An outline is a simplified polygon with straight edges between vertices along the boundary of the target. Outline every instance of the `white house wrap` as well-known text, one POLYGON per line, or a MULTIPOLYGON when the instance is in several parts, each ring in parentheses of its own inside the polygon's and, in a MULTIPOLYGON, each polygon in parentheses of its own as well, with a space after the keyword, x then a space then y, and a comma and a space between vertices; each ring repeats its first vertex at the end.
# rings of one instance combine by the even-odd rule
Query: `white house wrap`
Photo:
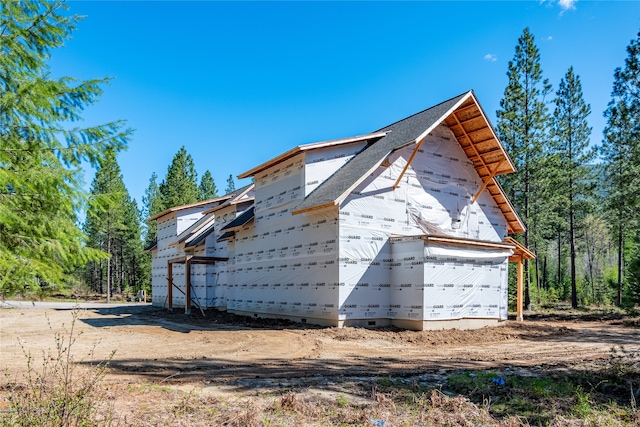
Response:
POLYGON ((509 260, 531 255, 507 236, 525 229, 495 179, 496 175, 513 172, 513 166, 494 133, 472 91, 468 92, 369 135, 300 146, 239 176, 254 178, 254 184, 224 197, 189 207, 178 207, 152 218, 158 221, 158 245, 153 250, 153 304, 161 306, 189 306, 190 301, 178 292, 168 298, 167 269, 172 262, 180 265, 170 271, 175 287, 187 292, 184 282, 190 283, 189 295, 201 308, 213 307, 255 317, 279 317, 318 324, 379 326, 392 324, 414 329, 453 327, 472 328, 507 320, 507 269, 509 260), (197 261, 208 265, 190 265, 191 279, 185 282, 184 264, 197 261), (193 224, 185 230, 177 224, 193 224))

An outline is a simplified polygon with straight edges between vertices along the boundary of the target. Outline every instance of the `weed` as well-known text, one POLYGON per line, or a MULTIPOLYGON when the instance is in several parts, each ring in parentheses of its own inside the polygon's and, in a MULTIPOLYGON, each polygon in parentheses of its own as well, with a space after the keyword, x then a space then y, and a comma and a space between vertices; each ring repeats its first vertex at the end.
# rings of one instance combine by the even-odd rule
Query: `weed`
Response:
POLYGON ((350 404, 349 403, 344 394, 340 394, 336 399, 336 403, 340 406, 342 407, 346 407, 350 404))
POLYGON ((590 400, 590 394, 584 392, 581 386, 578 386, 576 389, 575 396, 576 402, 572 410, 581 418, 586 418, 590 416, 592 411, 592 404, 590 400))
MULTIPOLYGON (((9 411, 1 416, 0 420, 3 426, 19 425, 24 426, 108 426, 113 424, 113 411, 107 391, 99 387, 106 373, 107 367, 115 352, 112 352, 106 362, 100 362, 90 368, 81 368, 76 365, 73 355, 72 348, 77 339, 82 334, 75 331, 75 327, 78 317, 78 310, 73 310, 70 329, 64 333, 54 331, 49 319, 47 319, 55 340, 55 351, 47 350, 43 354, 41 367, 37 367, 34 359, 29 351, 22 345, 22 349, 26 358, 27 372, 23 383, 10 383, 11 396, 9 402, 9 411)), ((89 354, 89 359, 93 358, 95 346, 89 354)))

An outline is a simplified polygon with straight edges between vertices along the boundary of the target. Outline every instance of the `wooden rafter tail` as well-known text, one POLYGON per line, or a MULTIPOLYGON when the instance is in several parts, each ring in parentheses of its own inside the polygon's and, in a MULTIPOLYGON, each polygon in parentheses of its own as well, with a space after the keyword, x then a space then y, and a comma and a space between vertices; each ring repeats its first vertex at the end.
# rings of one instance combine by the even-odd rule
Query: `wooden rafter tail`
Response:
MULTIPOLYGON (((469 134, 464 128, 461 123, 456 114, 454 111, 451 115, 459 126, 462 132, 464 137, 466 137, 469 142, 470 146, 483 166, 486 168, 486 165, 478 150, 473 141, 469 135, 469 134)), ((487 170, 489 170, 488 167, 487 170)))

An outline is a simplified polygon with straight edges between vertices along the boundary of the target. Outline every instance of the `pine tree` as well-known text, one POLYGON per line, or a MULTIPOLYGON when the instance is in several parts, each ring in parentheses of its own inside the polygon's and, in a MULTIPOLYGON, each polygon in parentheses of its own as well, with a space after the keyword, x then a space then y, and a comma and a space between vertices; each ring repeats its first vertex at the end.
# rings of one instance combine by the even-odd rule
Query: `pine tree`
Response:
POLYGON ((227 188, 225 189, 225 193, 228 194, 233 192, 234 190, 235 192, 235 184, 233 178, 234 177, 230 174, 228 179, 227 180, 227 188))
POLYGON ((157 175, 154 171, 149 181, 149 185, 145 191, 145 196, 143 196, 143 206, 141 214, 143 222, 146 226, 144 236, 144 245, 148 246, 156 241, 157 226, 156 221, 148 222, 149 218, 165 210, 162 198, 157 181, 157 175))
POLYGON ((121 260, 121 276, 119 282, 124 289, 129 288, 136 291, 146 286, 150 272, 150 264, 146 265, 146 258, 143 252, 143 245, 141 237, 141 230, 140 225, 141 221, 140 212, 136 200, 130 197, 127 192, 124 208, 123 222, 123 226, 122 232, 117 235, 121 248, 120 252, 121 260))
POLYGON ((587 118, 591 111, 590 106, 584 101, 580 79, 570 67, 565 76, 561 81, 556 95, 553 127, 552 132, 552 146, 553 152, 558 158, 555 181, 551 187, 556 196, 557 210, 568 226, 568 234, 570 250, 570 271, 571 301, 573 309, 578 307, 576 277, 576 237, 578 225, 578 221, 585 217, 588 207, 588 198, 593 190, 593 182, 592 169, 588 164, 595 158, 595 151, 589 148, 591 129, 588 124, 587 118))
MULTIPOLYGON (((537 233, 531 231, 536 225, 535 218, 546 210, 538 204, 543 202, 541 195, 542 178, 540 174, 543 155, 548 141, 547 129, 550 120, 544 98, 551 92, 551 85, 542 76, 539 50, 535 45, 533 36, 526 27, 518 42, 513 60, 509 62, 507 75, 509 80, 498 110, 498 132, 518 171, 500 178, 507 192, 523 220, 527 229, 524 234, 524 244, 528 247, 535 242, 533 249, 537 253, 537 233)), ((524 308, 530 310, 530 289, 531 278, 529 262, 526 260, 524 268, 525 277, 524 288, 524 308)))
POLYGON ((199 197, 199 193, 197 181, 197 175, 192 157, 187 153, 186 149, 183 145, 173 158, 172 163, 169 165, 166 177, 159 187, 159 193, 161 194, 163 206, 167 208, 198 202, 199 197))
POLYGON ((82 161, 96 167, 104 162, 107 148, 120 149, 125 146, 130 132, 124 128, 122 122, 113 122, 99 126, 84 128, 68 125, 80 120, 82 111, 100 98, 105 79, 81 81, 68 77, 51 79, 47 63, 53 49, 63 46, 80 20, 78 16, 66 16, 63 10, 67 7, 58 2, 21 2, 3 1, 0 5, 0 294, 3 298, 26 290, 39 291, 67 286, 72 280, 71 271, 88 261, 101 259, 102 253, 85 246, 85 236, 76 224, 76 212, 82 210, 85 196, 82 186, 82 161))
POLYGON ((627 55, 624 67, 617 68, 614 73, 614 83, 610 101, 604 114, 607 120, 601 152, 604 161, 605 175, 606 206, 617 243, 618 263, 617 304, 622 305, 623 289, 625 278, 625 243, 631 240, 638 225, 640 204, 640 137, 640 33, 627 47, 627 55))
MULTIPOLYGON (((107 150, 107 157, 101 166, 97 171, 91 186, 91 199, 89 203, 85 225, 85 231, 89 237, 88 241, 94 248, 102 250, 110 255, 105 265, 107 303, 109 303, 116 279, 114 275, 113 260, 118 261, 118 247, 123 243, 118 241, 119 235, 123 233, 126 228, 124 219, 126 206, 131 202, 123 182, 122 175, 113 150, 107 150)), ((101 263, 100 274, 100 283, 102 283, 103 272, 101 263)), ((95 265, 89 265, 89 268, 95 270, 95 265)))
POLYGON ((211 199, 218 197, 217 188, 212 175, 208 169, 203 175, 199 187, 199 200, 203 201, 211 199))

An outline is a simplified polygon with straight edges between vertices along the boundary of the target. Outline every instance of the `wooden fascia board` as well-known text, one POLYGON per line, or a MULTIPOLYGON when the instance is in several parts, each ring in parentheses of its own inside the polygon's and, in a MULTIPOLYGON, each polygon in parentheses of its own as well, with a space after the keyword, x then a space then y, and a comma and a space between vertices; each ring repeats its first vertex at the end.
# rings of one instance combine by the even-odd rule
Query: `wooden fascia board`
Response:
POLYGON ((223 197, 195 203, 178 206, 170 208, 162 212, 155 215, 146 221, 149 222, 157 219, 163 216, 187 209, 206 205, 212 203, 220 201, 225 199, 224 195, 223 197))
POLYGON ((252 176, 276 164, 286 160, 293 157, 302 152, 299 146, 282 153, 278 156, 251 169, 237 176, 240 179, 247 178, 252 176))
POLYGON ((230 201, 230 204, 236 204, 241 198, 252 190, 255 186, 255 184, 251 184, 242 192, 232 197, 230 201))
POLYGON ((312 211, 327 209, 333 207, 335 207, 339 204, 335 201, 334 201, 320 205, 310 207, 305 209, 292 211, 292 215, 296 215, 312 211))
POLYGON ((517 256, 523 259, 535 259, 536 257, 535 253, 534 253, 527 248, 516 240, 511 237, 506 237, 505 242, 512 244, 516 247, 516 254, 513 256, 517 256))
POLYGON ((386 132, 375 132, 377 133, 368 134, 345 138, 302 145, 295 147, 282 154, 249 170, 237 176, 241 179, 252 176, 266 169, 305 151, 333 146, 346 144, 363 141, 376 138, 380 138, 386 135, 386 132))
POLYGON ((218 205, 208 210, 203 213, 204 214, 215 212, 225 207, 236 204, 240 202, 246 201, 255 199, 253 197, 238 201, 238 197, 239 198, 245 195, 255 187, 255 184, 251 184, 241 193, 237 195, 233 195, 226 197, 225 202, 218 205))
POLYGON ((172 258, 168 260, 167 261, 168 264, 180 263, 184 263, 189 260, 192 256, 182 256, 180 257, 172 258))
MULTIPOLYGON (((504 199, 505 203, 499 204, 496 202, 502 211, 505 217, 512 229, 512 233, 520 233, 526 231, 526 227, 520 218, 516 211, 511 202, 507 197, 504 191, 495 178, 493 178, 491 183, 489 187, 497 189, 498 193, 504 199), (515 220, 511 221, 510 222, 506 216, 508 212, 514 216, 515 220), (516 229, 510 225, 514 222, 518 225, 519 229, 516 229), (506 210, 502 207, 504 204, 508 205, 508 209, 506 210)), ((492 195, 495 201, 496 196, 492 195)))
MULTIPOLYGON (((211 216, 208 220, 204 222, 197 227, 196 227, 187 234, 185 235, 174 243, 170 244, 169 246, 179 243, 185 242, 192 238, 196 234, 201 231, 204 227, 209 226, 211 226, 211 222, 215 220, 215 216, 211 216)), ((182 234, 185 232, 181 233, 182 234)))
POLYGON ((231 202, 232 201, 228 200, 227 201, 204 212, 205 216, 207 214, 216 212, 226 207, 227 207, 231 206, 231 202))
MULTIPOLYGON (((492 125, 474 94, 471 90, 471 95, 477 107, 485 121, 490 132, 497 142, 499 146, 502 150, 504 154, 505 158, 514 172, 517 170, 511 159, 506 151, 503 146, 495 132, 492 125)), ((472 143, 471 141, 468 142, 472 143)))
POLYGON ((450 237, 430 236, 424 236, 423 238, 426 242, 430 242, 448 244, 468 246, 485 247, 485 248, 504 249, 512 250, 516 247, 514 244, 506 243, 501 243, 485 241, 474 240, 455 238, 450 237))
POLYGON ((421 141, 428 136, 428 135, 434 129, 448 117, 458 108, 472 95, 472 91, 468 91, 461 99, 436 121, 420 135, 412 143, 417 143, 421 141))
POLYGON ((254 201, 255 199, 255 197, 251 196, 253 197, 241 198, 230 202, 230 205, 235 205, 247 202, 254 201))

